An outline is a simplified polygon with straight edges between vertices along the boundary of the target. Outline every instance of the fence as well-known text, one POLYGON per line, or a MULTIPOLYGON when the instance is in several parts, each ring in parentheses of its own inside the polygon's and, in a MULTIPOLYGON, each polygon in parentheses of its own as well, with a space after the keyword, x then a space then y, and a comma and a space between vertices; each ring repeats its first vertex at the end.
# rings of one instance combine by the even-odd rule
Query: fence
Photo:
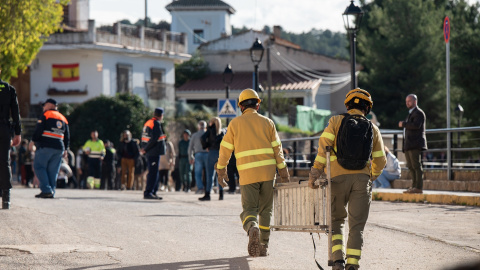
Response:
MULTIPOLYGON (((286 162, 293 171, 293 175, 296 176, 298 168, 309 168, 313 162, 317 153, 316 149, 320 136, 313 137, 308 137, 285 139, 281 140, 284 147, 291 144, 293 152, 289 158, 286 158, 286 162), (304 150, 309 149, 308 152, 304 150)), ((478 154, 480 151, 480 147, 459 147, 451 148, 452 143, 448 144, 446 139, 442 141, 447 146, 443 148, 438 148, 428 149, 428 153, 443 152, 447 153, 446 159, 437 161, 424 161, 425 169, 447 170, 447 174, 448 180, 452 180, 452 170, 480 170, 480 162, 453 162, 452 156, 452 152, 472 152, 478 154)), ((430 129, 426 130, 427 137, 430 134, 449 134, 457 133, 459 134, 469 132, 480 132, 480 126, 476 126, 474 127, 470 127, 443 129, 430 129)), ((399 146, 399 135, 403 135, 403 130, 380 130, 383 138, 386 135, 392 135, 392 152, 396 155, 401 149, 399 146)), ((453 136, 449 137, 453 140, 453 136)))

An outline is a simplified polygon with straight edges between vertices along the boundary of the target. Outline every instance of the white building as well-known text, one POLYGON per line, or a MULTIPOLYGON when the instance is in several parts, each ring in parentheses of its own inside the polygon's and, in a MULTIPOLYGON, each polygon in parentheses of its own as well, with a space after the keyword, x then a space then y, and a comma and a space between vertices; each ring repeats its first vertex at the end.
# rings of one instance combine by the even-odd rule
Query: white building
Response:
MULTIPOLYGON (((87 29, 74 28, 75 24, 65 28, 63 32, 52 35, 37 55, 30 68, 30 104, 35 105, 42 103, 48 98, 53 98, 62 103, 80 103, 100 95, 113 96, 118 93, 129 93, 136 94, 143 98, 146 104, 152 107, 162 105, 166 107, 171 106, 174 100, 174 86, 175 79, 174 64, 188 59, 192 56, 187 53, 186 38, 184 34, 127 25, 116 24, 110 29, 96 29, 94 20, 89 20, 87 29)), ((86 0, 73 0, 71 5, 79 4, 84 8, 86 0)), ((67 23, 69 18, 64 18, 67 23)))
POLYGON ((198 46, 205 42, 217 39, 223 36, 227 36, 231 35, 230 15, 234 14, 235 10, 231 6, 224 2, 219 0, 205 0, 201 1, 187 0, 176 0, 165 7, 172 14, 171 31, 176 32, 187 33, 188 37, 188 53, 193 54, 198 47, 198 46))

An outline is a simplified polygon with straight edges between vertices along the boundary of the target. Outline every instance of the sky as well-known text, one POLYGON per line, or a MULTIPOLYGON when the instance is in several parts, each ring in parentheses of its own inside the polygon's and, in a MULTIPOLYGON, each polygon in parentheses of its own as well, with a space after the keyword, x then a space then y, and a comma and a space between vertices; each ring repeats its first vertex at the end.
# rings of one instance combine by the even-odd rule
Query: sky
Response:
MULTIPOLYGON (((271 28, 275 25, 281 25, 284 31, 297 33, 308 32, 313 28, 326 30, 327 29, 336 32, 345 32, 342 14, 351 1, 347 0, 299 0, 295 1, 287 0, 223 0, 236 10, 235 14, 231 15, 231 24, 238 29, 244 26, 258 30, 262 30, 265 25, 271 28), (297 5, 294 3, 302 3, 297 5)), ((111 24, 122 19, 128 19, 133 23, 139 19, 143 19, 145 15, 145 0, 90 0, 90 18, 95 20, 97 25, 111 24)), ((161 20, 171 22, 171 15, 164 7, 173 1, 171 0, 147 0, 147 13, 153 22, 157 23, 161 20)), ((359 1, 355 1, 355 5, 359 5, 359 1)))

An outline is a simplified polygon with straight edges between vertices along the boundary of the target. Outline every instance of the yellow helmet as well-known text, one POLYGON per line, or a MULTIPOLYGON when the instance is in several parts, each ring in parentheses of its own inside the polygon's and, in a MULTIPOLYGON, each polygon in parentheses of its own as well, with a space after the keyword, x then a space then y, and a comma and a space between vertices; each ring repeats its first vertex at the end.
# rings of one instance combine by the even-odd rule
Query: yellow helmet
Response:
POLYGON ((258 95, 257 92, 251 89, 244 89, 240 94, 239 98, 238 107, 244 101, 250 99, 257 99, 257 102, 260 103, 261 103, 261 100, 258 95))
POLYGON ((346 94, 346 98, 344 102, 345 106, 352 101, 357 104, 361 102, 361 100, 365 102, 368 108, 368 113, 371 109, 373 105, 373 100, 372 102, 371 96, 367 91, 359 88, 357 88, 350 91, 346 94))

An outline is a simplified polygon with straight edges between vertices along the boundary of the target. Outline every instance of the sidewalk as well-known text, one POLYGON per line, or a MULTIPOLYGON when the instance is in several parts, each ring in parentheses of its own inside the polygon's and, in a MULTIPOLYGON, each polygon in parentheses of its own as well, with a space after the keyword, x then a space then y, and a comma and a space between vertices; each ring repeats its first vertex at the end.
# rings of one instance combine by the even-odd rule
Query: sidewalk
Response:
POLYGON ((405 189, 379 189, 381 188, 372 190, 373 200, 382 201, 390 201, 413 202, 425 202, 439 204, 446 204, 461 205, 476 206, 480 207, 480 193, 466 192, 441 191, 431 190, 423 190, 423 194, 404 194, 405 189))

